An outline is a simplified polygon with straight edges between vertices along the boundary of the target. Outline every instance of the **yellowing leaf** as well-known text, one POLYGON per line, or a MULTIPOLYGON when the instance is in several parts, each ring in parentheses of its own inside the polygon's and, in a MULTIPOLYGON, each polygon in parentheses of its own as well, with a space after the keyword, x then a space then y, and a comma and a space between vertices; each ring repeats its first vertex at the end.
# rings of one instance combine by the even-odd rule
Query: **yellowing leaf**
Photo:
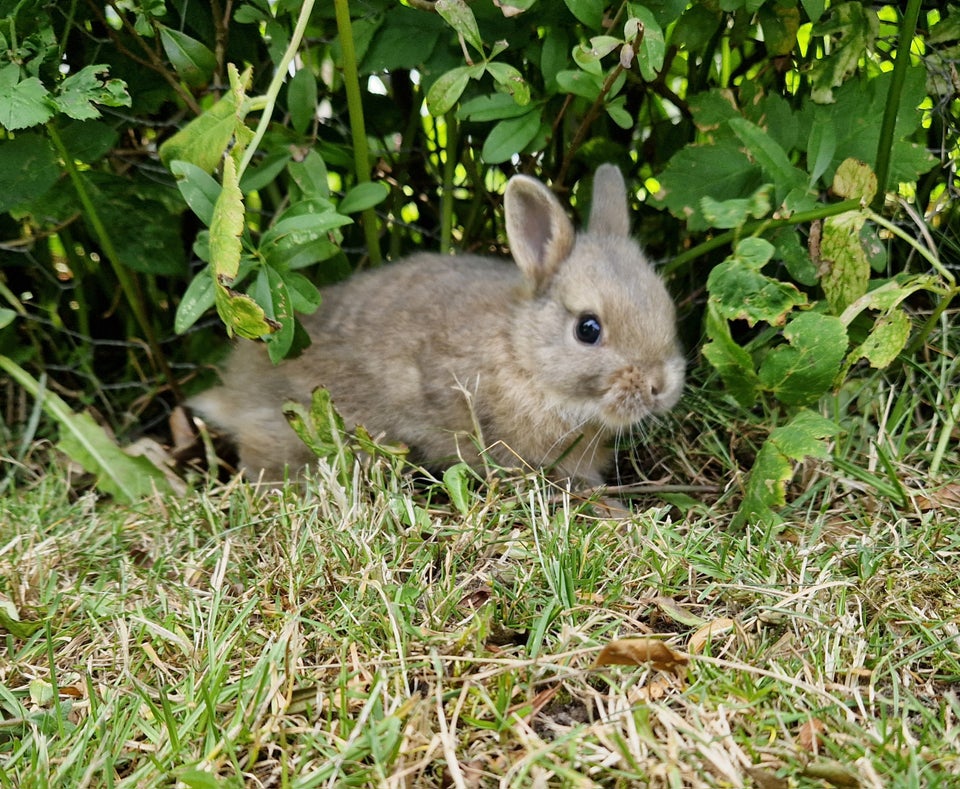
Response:
POLYGON ((707 623, 698 629, 690 638, 688 644, 688 650, 690 654, 698 654, 702 653, 706 645, 715 640, 720 636, 727 634, 734 630, 735 624, 734 620, 727 618, 721 618, 707 623))

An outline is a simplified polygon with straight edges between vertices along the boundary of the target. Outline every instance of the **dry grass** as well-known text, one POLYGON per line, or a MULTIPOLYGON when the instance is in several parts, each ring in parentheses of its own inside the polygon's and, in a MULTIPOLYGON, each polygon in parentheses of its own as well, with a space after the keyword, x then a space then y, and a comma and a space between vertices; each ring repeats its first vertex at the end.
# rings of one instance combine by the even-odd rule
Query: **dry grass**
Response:
MULTIPOLYGON (((323 466, 306 490, 256 495, 245 483, 125 509, 87 495, 74 500, 62 473, 52 468, 40 484, 8 495, 0 535, 0 564, 9 608, 42 624, 30 637, 6 636, 0 667, 0 785, 7 787, 324 787, 651 786, 655 787, 928 786, 960 783, 958 512, 935 490, 914 491, 903 507, 860 492, 861 484, 819 467, 802 476, 811 486, 788 529, 727 530, 730 508, 680 495, 669 504, 647 500, 630 519, 610 520, 532 480, 473 489, 461 512, 450 504, 441 487, 418 486, 378 465, 343 484, 323 466), (598 651, 612 639, 650 636, 691 654, 685 679, 649 666, 593 666, 598 651)), ((678 466, 701 462, 678 451, 678 466)))

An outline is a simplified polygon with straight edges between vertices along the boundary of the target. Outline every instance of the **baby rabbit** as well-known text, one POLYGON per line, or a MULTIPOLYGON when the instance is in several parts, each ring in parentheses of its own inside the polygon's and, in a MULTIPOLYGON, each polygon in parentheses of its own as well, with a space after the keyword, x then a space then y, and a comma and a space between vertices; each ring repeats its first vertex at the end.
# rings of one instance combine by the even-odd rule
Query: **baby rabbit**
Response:
POLYGON ((478 468, 486 457, 500 465, 545 467, 553 476, 598 486, 614 456, 609 445, 616 433, 678 403, 686 368, 675 330, 675 308, 665 288, 630 236, 625 181, 616 167, 607 163, 596 171, 587 231, 577 235, 561 204, 545 185, 521 174, 510 179, 504 195, 506 230, 515 265, 496 259, 421 253, 325 289, 320 310, 303 321, 313 343, 301 356, 274 366, 261 345, 241 341, 225 368, 222 385, 191 399, 189 407, 234 437, 246 475, 281 481, 285 464, 296 470, 314 457, 289 427, 281 409, 287 399, 308 403, 314 387, 326 387, 349 428, 361 424, 374 436, 409 445, 412 458, 435 468, 461 459, 478 468))

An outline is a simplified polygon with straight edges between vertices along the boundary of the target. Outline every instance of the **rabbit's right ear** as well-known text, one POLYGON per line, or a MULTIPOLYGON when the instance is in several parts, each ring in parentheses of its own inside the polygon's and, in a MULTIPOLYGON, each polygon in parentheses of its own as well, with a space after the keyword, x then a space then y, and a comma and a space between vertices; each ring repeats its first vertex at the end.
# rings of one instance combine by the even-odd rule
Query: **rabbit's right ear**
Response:
POLYGON ((547 186, 532 178, 518 174, 509 180, 504 197, 504 206, 507 236, 514 260, 529 281, 539 290, 549 282, 559 265, 571 252, 574 241, 574 229, 562 206, 547 186))
POLYGON ((629 237, 630 223, 625 183, 621 172, 617 166, 608 163, 602 165, 596 170, 593 183, 592 203, 587 228, 591 234, 629 237))

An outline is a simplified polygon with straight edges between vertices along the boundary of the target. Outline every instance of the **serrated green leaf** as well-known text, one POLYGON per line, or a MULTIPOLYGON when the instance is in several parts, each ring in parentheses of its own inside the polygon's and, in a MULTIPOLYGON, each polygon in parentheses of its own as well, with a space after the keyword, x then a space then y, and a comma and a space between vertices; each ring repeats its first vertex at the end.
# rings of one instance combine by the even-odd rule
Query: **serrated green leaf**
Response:
POLYGON ((708 302, 706 325, 707 336, 711 339, 703 348, 703 355, 717 371, 731 395, 746 409, 755 405, 760 389, 759 382, 750 354, 733 340, 727 320, 721 315, 715 304, 708 302))
POLYGON ((57 159, 48 140, 42 135, 31 132, 21 132, 14 137, 0 140, 0 213, 4 213, 14 207, 25 204, 46 194, 57 181, 60 174, 57 159))
MULTIPOLYGON (((38 78, 30 77, 11 85, 0 86, 0 125, 11 132, 44 123, 51 118, 54 114, 49 92, 38 78)), ((19 71, 18 66, 12 65, 3 69, 4 72, 19 71)))
POLYGON ((725 229, 738 227, 744 224, 750 217, 759 218, 768 215, 771 211, 770 195, 772 191, 772 186, 765 184, 748 198, 732 199, 721 202, 715 200, 709 196, 705 196, 701 201, 701 208, 704 216, 713 227, 725 229))
POLYGON ((809 410, 800 411, 787 425, 774 429, 761 447, 749 475, 743 501, 734 519, 734 526, 757 522, 775 525, 783 520, 775 511, 784 505, 786 500, 786 484, 793 476, 795 464, 809 456, 822 458, 827 456, 827 448, 824 439, 839 433, 838 425, 809 410))
POLYGON ((100 117, 100 112, 93 104, 115 107, 132 105, 124 81, 106 78, 109 66, 105 65, 91 65, 65 79, 58 88, 58 93, 53 100, 60 111, 77 120, 88 120, 100 117))
POLYGON ((216 68, 217 63, 215 54, 204 44, 180 31, 161 24, 159 28, 161 42, 169 60, 178 74, 187 84, 197 87, 207 83, 216 68))
POLYGON ((232 280, 237 274, 242 248, 241 240, 244 224, 244 213, 243 196, 239 187, 235 163, 229 157, 224 160, 222 188, 215 204, 210 227, 210 246, 214 270, 218 279, 224 277, 232 280))
POLYGON ((787 405, 806 405, 814 403, 831 388, 839 370, 848 346, 846 328, 839 318, 806 311, 794 317, 784 329, 783 335, 789 344, 776 347, 768 352, 759 368, 759 378, 763 387, 787 405))
POLYGON ((832 5, 828 17, 813 26, 812 34, 816 36, 833 36, 829 54, 824 57, 814 60, 809 73, 813 84, 812 97, 816 103, 829 104, 835 101, 833 90, 843 84, 855 72, 864 53, 871 51, 879 31, 879 19, 875 10, 855 0, 832 5))
POLYGON ((162 162, 168 167, 175 160, 186 161, 196 165, 208 173, 212 173, 219 165, 227 148, 236 136, 244 136, 245 140, 249 138, 250 130, 242 123, 245 112, 240 109, 244 93, 252 76, 249 68, 242 75, 237 75, 231 65, 231 89, 208 110, 196 118, 160 146, 159 153, 162 162))
POLYGON ((357 213, 373 207, 381 203, 388 196, 390 191, 388 185, 380 181, 360 183, 351 188, 344 196, 338 206, 338 213, 343 214, 357 213))
POLYGON ((903 350, 909 338, 912 326, 909 316, 902 309, 896 309, 891 312, 880 317, 863 343, 854 350, 851 355, 851 362, 865 358, 874 369, 885 369, 896 359, 903 350))
POLYGON ((826 219, 823 224, 820 253, 821 286, 831 310, 837 316, 867 291, 870 275, 870 265, 860 240, 860 232, 866 219, 865 214, 859 211, 851 211, 826 219))
POLYGON ((762 320, 772 325, 781 325, 790 311, 795 307, 806 303, 806 296, 792 284, 773 279, 762 274, 760 270, 771 257, 774 251, 773 245, 761 238, 750 238, 740 242, 732 255, 713 269, 708 277, 707 285, 711 301, 722 316, 728 320, 744 319, 751 326, 762 320))
POLYGON ((479 52, 483 55, 483 46, 476 20, 473 12, 464 0, 437 0, 434 4, 434 9, 450 26, 479 52))
POLYGON ((778 203, 782 201, 786 194, 794 188, 804 188, 808 180, 806 175, 791 163, 787 154, 780 145, 761 128, 744 118, 734 118, 729 120, 729 125, 748 150, 749 155, 753 157, 761 167, 766 175, 774 181, 778 203))
POLYGON ((533 111, 519 117, 501 121, 495 125, 486 138, 481 153, 483 160, 489 164, 494 164, 506 161, 514 154, 521 152, 534 139, 540 128, 540 111, 533 111))

